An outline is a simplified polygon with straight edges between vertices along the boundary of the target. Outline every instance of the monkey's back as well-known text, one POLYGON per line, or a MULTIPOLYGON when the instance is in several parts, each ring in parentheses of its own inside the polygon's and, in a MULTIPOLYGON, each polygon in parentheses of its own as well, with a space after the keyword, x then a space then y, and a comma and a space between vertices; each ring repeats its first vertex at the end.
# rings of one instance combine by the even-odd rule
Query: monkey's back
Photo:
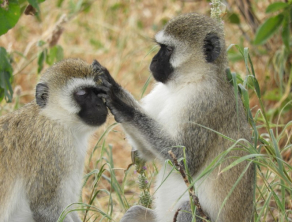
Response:
MULTIPOLYGON (((249 142, 251 141, 251 132, 242 102, 238 95, 238 103, 234 94, 233 88, 226 80, 216 81, 205 79, 207 82, 192 86, 186 84, 179 92, 173 93, 169 93, 165 95, 160 92, 166 92, 165 85, 158 84, 152 92, 144 98, 144 109, 154 118, 163 126, 165 131, 169 131, 169 134, 180 139, 177 145, 184 145, 188 151, 187 159, 189 170, 194 179, 204 170, 208 167, 215 158, 232 147, 235 143, 223 137, 225 136, 234 140, 243 139, 249 142), (181 97, 178 93, 182 93, 186 97, 181 97)), ((223 207, 218 221, 250 221, 252 215, 253 205, 252 207, 254 179, 254 165, 250 163, 250 167, 244 172, 245 168, 249 165, 249 161, 244 161, 223 173, 219 172, 238 158, 248 154, 239 143, 234 149, 227 154, 225 160, 209 174, 197 183, 196 189, 203 209, 213 209, 207 212, 211 218, 217 218, 220 209, 229 192, 233 191, 225 206, 223 207), (242 172, 244 175, 235 188, 233 187, 242 172), (218 201, 212 201, 214 197, 218 201)), ((171 174, 166 181, 165 178, 168 173, 161 170, 157 180, 156 205, 156 211, 161 212, 165 209, 171 209, 178 199, 181 203, 189 198, 187 192, 183 198, 182 194, 187 188, 178 174, 171 174), (171 190, 174 195, 168 195, 171 190)), ((158 222, 168 217, 169 213, 165 212, 166 214, 159 215, 158 222)), ((176 152, 174 148, 172 152, 176 152)))
MULTIPOLYGON (((244 146, 248 147, 251 140, 251 132, 240 95, 236 98, 234 94, 233 87, 226 80, 218 81, 218 85, 210 92, 201 97, 206 99, 202 102, 204 108, 196 109, 200 112, 197 113, 196 122, 208 128, 202 135, 218 134, 211 140, 208 138, 201 138, 201 143, 194 141, 195 155, 199 154, 198 159, 203 160, 200 172, 206 168, 214 159, 228 150, 230 150, 226 155, 221 163, 204 179, 198 182, 198 195, 202 205, 209 205, 214 211, 209 212, 210 216, 219 220, 217 221, 252 221, 254 180, 255 168, 253 163, 249 161, 243 161, 224 172, 220 172, 239 158, 249 154, 244 146), (218 201, 221 205, 214 205, 209 202, 210 195, 218 201), (227 200, 226 205, 222 206, 225 199, 230 193, 230 197, 227 200), (217 218, 219 210, 222 208, 219 218, 217 218), (204 192, 206 187, 208 187, 208 193, 204 192), (210 129, 216 131, 211 133, 210 129), (231 138, 231 141, 225 137, 231 138), (241 179, 238 178, 242 175, 241 179)), ((196 102, 196 106, 201 105, 196 102)))
MULTIPOLYGON (((64 177, 74 171, 78 171, 78 175, 82 175, 83 165, 83 157, 78 156, 75 144, 76 140, 66 127, 57 121, 53 121, 41 114, 38 106, 33 101, 18 110, 1 117, 0 120, 0 215, 6 213, 5 209, 11 209, 8 203, 14 204, 14 192, 24 192, 25 197, 30 196, 29 202, 32 208, 34 204, 42 203, 56 199, 60 196, 59 189, 64 179, 69 179, 64 177), (17 184, 12 187, 11 184, 17 184)), ((80 181, 82 178, 74 178, 80 181)), ((77 195, 72 192, 72 196, 77 195)), ((74 185, 78 187, 78 183, 74 185)))
MULTIPOLYGON (((71 138, 66 137, 66 128, 57 121, 53 121, 45 116, 40 114, 40 110, 34 102, 31 102, 15 112, 10 113, 0 118, 0 142, 1 140, 0 150, 2 163, 7 166, 11 166, 13 164, 16 168, 12 169, 28 174, 34 172, 34 167, 32 163, 37 163, 37 160, 44 161, 49 158, 52 158, 57 155, 64 158, 64 154, 57 149, 64 145, 68 146, 72 146, 71 138), (58 138, 62 138, 62 144, 55 143, 58 138)), ((50 162, 51 164, 54 159, 51 159, 50 162)))

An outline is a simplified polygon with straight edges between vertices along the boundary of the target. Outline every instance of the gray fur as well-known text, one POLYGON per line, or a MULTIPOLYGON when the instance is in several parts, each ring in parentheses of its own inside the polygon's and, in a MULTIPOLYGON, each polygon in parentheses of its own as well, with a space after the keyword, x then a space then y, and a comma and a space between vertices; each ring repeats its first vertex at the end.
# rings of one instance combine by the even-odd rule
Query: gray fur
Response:
POLYGON ((123 217, 121 221, 119 222, 154 222, 155 220, 155 215, 154 211, 148 208, 146 208, 142 206, 137 205, 132 207, 126 212, 126 213, 123 217))
MULTIPOLYGON (((140 153, 146 159, 158 158, 163 163, 166 159, 170 159, 168 153, 171 149, 178 159, 184 156, 181 146, 185 147, 188 168, 193 180, 220 154, 234 144, 216 133, 220 133, 235 140, 244 139, 251 142, 251 132, 242 103, 238 100, 238 108, 232 85, 226 79, 225 72, 227 65, 227 58, 223 30, 214 20, 194 13, 191 13, 172 19, 161 32, 156 35, 156 41, 160 44, 170 45, 174 47, 174 51, 170 61, 175 68, 173 73, 169 73, 169 78, 164 84, 160 83, 144 98, 141 105, 137 104, 129 93, 116 84, 107 71, 99 77, 104 84, 104 94, 100 96, 105 99, 107 105, 117 121, 121 123, 128 137, 129 141, 140 153), (210 60, 206 61, 204 50, 204 41, 209 33, 216 36, 213 44, 219 44, 210 60)), ((226 160, 205 177, 196 183, 196 190, 203 210, 208 216, 212 222, 231 222, 240 221, 245 222, 252 221, 253 205, 254 175, 255 171, 253 163, 249 168, 234 190, 219 214, 219 211, 224 200, 242 172, 248 166, 249 161, 242 162, 224 173, 218 173, 237 158, 248 154, 240 143, 227 155, 226 160)), ((183 194, 186 189, 184 182, 176 173, 172 173, 166 181, 162 180, 164 167, 159 173, 157 181, 157 191, 155 195, 156 209, 155 207, 156 222, 171 222, 174 214, 178 208, 188 208, 186 203, 188 196, 183 194), (163 181, 164 185, 159 186, 163 181)), ((191 222, 191 217, 185 213, 180 212, 178 216, 180 222, 191 222)), ((132 209, 126 215, 138 216, 139 212, 132 209)), ((169 173, 169 167, 165 168, 169 173)))
MULTIPOLYGON (((188 201, 186 202, 185 202, 181 205, 180 210, 177 217, 177 222, 192 221, 193 215, 192 217, 191 207, 189 201, 188 201)), ((196 218, 196 222, 200 222, 198 218, 196 218)))
MULTIPOLYGON (((70 204, 77 202, 80 194, 84 163, 86 153, 87 141, 97 128, 85 124, 72 110, 78 111, 74 105, 71 92, 66 92, 69 81, 76 80, 81 81, 86 79, 87 83, 92 79, 92 85, 95 85, 92 67, 80 59, 67 59, 52 66, 42 76, 41 81, 36 90, 36 99, 18 110, 0 117, 0 222, 56 222, 64 209, 70 204), (67 103, 61 106, 61 102, 67 103)), ((81 222, 76 211, 68 214, 63 222, 81 222)))

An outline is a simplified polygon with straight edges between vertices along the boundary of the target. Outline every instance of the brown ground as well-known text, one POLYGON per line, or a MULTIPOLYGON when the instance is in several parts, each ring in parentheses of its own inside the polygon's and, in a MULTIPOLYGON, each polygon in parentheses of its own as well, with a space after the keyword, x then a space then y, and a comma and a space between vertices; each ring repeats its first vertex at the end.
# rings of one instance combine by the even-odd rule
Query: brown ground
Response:
MULTIPOLYGON (((35 17, 23 15, 15 27, 6 34, 0 37, 0 46, 4 46, 13 56, 14 80, 13 87, 21 87, 20 106, 33 99, 34 95, 34 87, 38 79, 37 70, 37 55, 43 48, 38 47, 36 43, 41 40, 46 41, 51 38, 59 19, 63 14, 67 14, 67 21, 62 24, 64 31, 57 43, 63 47, 65 58, 74 57, 79 57, 90 63, 95 59, 108 68, 116 80, 134 95, 137 99, 141 98, 142 88, 150 74, 148 68, 151 59, 157 48, 153 49, 155 45, 152 40, 156 32, 171 18, 179 14, 193 11, 209 15, 210 5, 205 1, 176 1, 170 0, 162 1, 158 0, 140 1, 119 1, 113 0, 101 1, 85 1, 92 2, 89 12, 82 11, 69 15, 76 4, 70 5, 69 1, 64 1, 61 8, 56 8, 56 1, 46 1, 41 4, 42 22, 38 22, 35 17), (26 57, 21 56, 20 53, 26 57)), ((112 144, 113 150, 113 158, 119 182, 121 182, 126 168, 131 162, 130 154, 131 148, 125 140, 125 136, 120 127, 115 127, 106 138, 106 145, 112 144)), ((256 73, 263 91, 275 86, 275 81, 272 80, 274 75, 270 68, 272 53, 278 48, 279 44, 272 44, 271 55, 260 55, 257 51, 253 52, 253 59, 256 73)), ((241 16, 241 30, 235 25, 228 23, 228 15, 224 16, 227 47, 232 43, 239 44, 243 42, 244 47, 250 47, 249 42, 243 37, 243 33, 253 39, 252 26, 245 22, 241 16)), ((92 139, 89 154, 108 125, 114 122, 111 116, 106 126, 100 128, 92 139)), ((265 18, 264 10, 268 2, 263 0, 257 2, 255 9, 260 20, 265 18)), ((94 154, 91 162, 86 164, 85 172, 88 173, 96 167, 95 162, 100 158, 100 147, 94 154)), ((245 75, 244 63, 240 61, 235 63, 230 63, 231 69, 245 75)), ((3 114, 13 110, 16 100, 11 104, 0 103, 0 110, 3 114)), ((106 196, 101 194, 97 204, 105 208, 109 202, 106 196)), ((83 198, 87 200, 92 190, 91 184, 87 184, 83 192, 83 198)), ((257 98, 252 93, 251 107, 259 108, 257 98)), ((278 103, 274 101, 267 100, 265 105, 270 109, 278 103)), ((231 9, 238 13, 235 1, 229 0, 231 9)), ((100 187, 110 190, 109 184, 101 180, 100 187)), ((114 219, 120 218, 122 211, 119 207, 114 215, 114 219)), ((135 188, 125 189, 129 197, 133 196, 135 188)), ((130 184, 136 180, 136 174, 129 173, 130 184)), ((291 119, 291 112, 282 118, 285 123, 291 119)), ((287 162, 291 156, 291 150, 287 150, 287 162)), ((133 203, 137 200, 137 196, 129 202, 133 203)), ((151 84, 147 89, 146 94, 151 88, 151 84)), ((276 38, 272 43, 278 42, 276 38)))

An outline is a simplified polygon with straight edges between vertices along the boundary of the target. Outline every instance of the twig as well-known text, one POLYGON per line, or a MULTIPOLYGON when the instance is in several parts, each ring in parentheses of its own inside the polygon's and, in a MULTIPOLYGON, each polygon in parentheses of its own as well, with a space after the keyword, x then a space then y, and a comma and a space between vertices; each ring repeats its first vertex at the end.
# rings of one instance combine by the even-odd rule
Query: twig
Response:
POLYGON ((177 220, 178 215, 180 210, 182 209, 180 208, 179 207, 175 214, 173 220, 173 222, 176 222, 177 220))
MULTIPOLYGON (((168 152, 172 158, 174 164, 179 171, 183 178, 185 183, 189 189, 189 193, 193 200, 195 205, 197 208, 198 212, 198 216, 200 216, 203 220, 207 220, 208 218, 205 213, 204 213, 202 209, 198 198, 195 194, 194 187, 192 186, 190 187, 190 185, 189 180, 188 180, 185 172, 183 166, 179 163, 178 162, 176 157, 172 151, 168 151, 168 152)), ((174 219, 176 219, 177 215, 175 215, 174 219)), ((178 214, 179 210, 175 213, 178 214)), ((175 222, 175 220, 173 221, 175 222)))
POLYGON ((66 14, 63 14, 57 22, 51 34, 51 35, 47 40, 49 47, 51 47, 55 46, 58 42, 64 30, 64 25, 68 22, 68 18, 67 18, 66 14))
POLYGON ((0 4, 0 7, 6 10, 8 10, 9 1, 8 0, 4 0, 2 4, 0 4))

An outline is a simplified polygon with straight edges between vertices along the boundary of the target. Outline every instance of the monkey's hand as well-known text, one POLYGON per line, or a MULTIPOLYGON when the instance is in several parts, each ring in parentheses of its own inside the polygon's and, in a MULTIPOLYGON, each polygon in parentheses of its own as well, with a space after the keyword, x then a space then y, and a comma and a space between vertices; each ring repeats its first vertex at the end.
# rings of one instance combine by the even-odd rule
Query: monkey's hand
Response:
POLYGON ((93 70, 96 74, 95 81, 99 83, 97 83, 97 87, 100 92, 99 97, 104 99, 107 106, 111 112, 114 116, 116 121, 120 123, 127 122, 131 121, 134 117, 135 111, 140 109, 139 103, 135 100, 131 94, 124 89, 113 79, 108 70, 95 60, 92 65, 93 66, 93 70))
POLYGON ((119 96, 120 96, 115 89, 115 86, 110 83, 106 80, 104 76, 101 76, 102 84, 96 87, 102 92, 98 94, 99 97, 104 99, 106 105, 110 110, 114 117, 117 122, 122 123, 131 121, 134 117, 135 109, 131 106, 124 102, 119 96))
POLYGON ((94 81, 98 83, 102 81, 104 79, 108 82, 113 86, 115 90, 120 90, 121 88, 121 86, 117 83, 116 82, 112 77, 107 69, 100 64, 97 60, 94 60, 92 64, 93 71, 96 75, 94 79, 94 81))

